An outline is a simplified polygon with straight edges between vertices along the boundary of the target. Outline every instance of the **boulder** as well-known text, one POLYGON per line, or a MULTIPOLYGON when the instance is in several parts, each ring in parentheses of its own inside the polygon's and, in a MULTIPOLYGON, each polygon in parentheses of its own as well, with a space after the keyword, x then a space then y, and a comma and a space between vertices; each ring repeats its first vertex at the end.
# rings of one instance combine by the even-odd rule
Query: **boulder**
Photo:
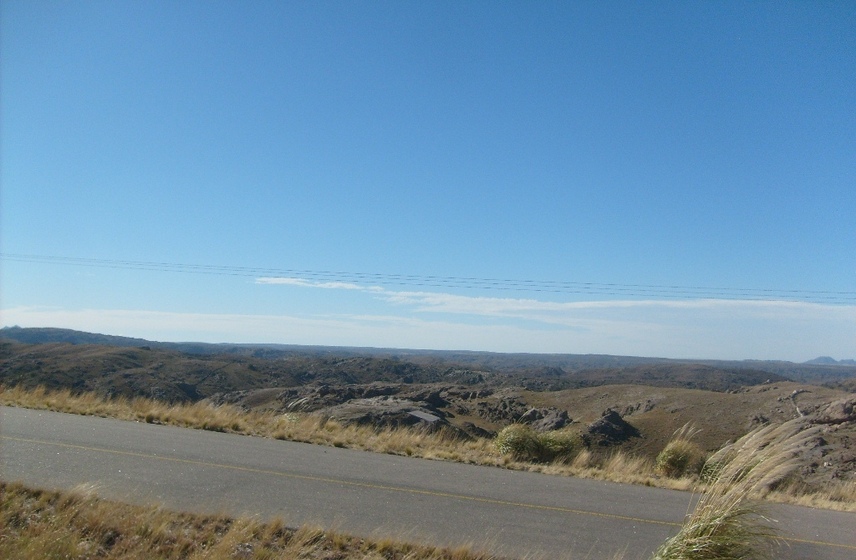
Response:
POLYGON ((353 423, 365 425, 386 426, 407 426, 418 425, 428 428, 438 428, 447 423, 439 412, 426 409, 414 401, 388 396, 381 396, 362 399, 354 399, 342 404, 325 409, 325 415, 342 423, 353 423))
POLYGON ((850 397, 833 402, 817 412, 811 419, 812 423, 823 424, 841 424, 856 421, 856 397, 850 397))
POLYGON ((586 436, 590 443, 594 445, 608 446, 618 444, 624 442, 633 437, 641 437, 637 429, 627 422, 615 411, 611 409, 607 409, 601 418, 593 422, 587 427, 586 436))
POLYGON ((543 432, 561 429, 571 422, 567 412, 552 407, 542 409, 532 408, 522 415, 518 420, 519 423, 525 423, 530 424, 534 431, 543 432))
POLYGON ((481 417, 491 422, 498 424, 504 424, 516 422, 529 410, 524 402, 517 397, 509 396, 504 396, 493 402, 478 401, 476 413, 481 417))

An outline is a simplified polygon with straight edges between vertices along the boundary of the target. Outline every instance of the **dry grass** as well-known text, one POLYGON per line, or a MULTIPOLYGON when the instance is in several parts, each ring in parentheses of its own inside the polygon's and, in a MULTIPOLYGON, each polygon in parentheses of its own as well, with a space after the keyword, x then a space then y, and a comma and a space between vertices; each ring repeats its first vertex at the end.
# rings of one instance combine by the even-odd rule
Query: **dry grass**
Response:
POLYGON ((705 461, 705 455, 703 451, 692 439, 700 432, 690 423, 686 423, 674 433, 672 438, 661 452, 656 456, 655 469, 658 474, 672 478, 677 478, 700 473, 705 461))
POLYGON ((856 481, 850 481, 841 483, 821 491, 807 490, 798 482, 790 483, 769 492, 764 498, 769 501, 825 509, 834 509, 846 511, 856 511, 856 481))
MULTIPOLYGON (((465 548, 447 549, 405 543, 389 539, 366 540, 310 527, 290 529, 280 521, 264 523, 256 520, 169 512, 159 508, 133 506, 100 500, 85 488, 63 493, 28 489, 20 485, 0 483, 0 557, 28 560, 39 558, 135 559, 152 558, 262 558, 440 560, 488 559, 494 557, 465 548)), ((799 464, 799 454, 817 433, 806 429, 799 419, 784 424, 759 428, 713 455, 705 465, 709 480, 694 512, 690 515, 677 535, 663 543, 653 560, 701 560, 758 559, 774 557, 776 534, 764 523, 762 498, 816 505, 830 499, 852 502, 856 487, 853 483, 834 490, 840 494, 804 496, 794 501, 798 482, 782 483, 799 464)), ((228 407, 209 408, 199 405, 180 407, 155 406, 145 409, 146 400, 103 402, 89 395, 51 394, 41 391, 26 393, 7 391, 0 393, 0 402, 10 405, 10 396, 33 398, 45 408, 140 419, 140 414, 152 421, 246 433, 264 424, 264 415, 248 415, 228 407)), ((291 415, 267 418, 268 429, 280 430, 272 437, 299 438, 335 445, 348 441, 345 434, 360 436, 360 448, 382 448, 396 452, 403 446, 438 455, 437 444, 463 443, 447 435, 401 430, 372 430, 346 427, 334 422, 291 415)), ((625 480, 649 485, 654 467, 651 460, 615 453, 601 457, 585 449, 563 462, 529 466, 542 472, 602 477, 598 473, 625 480)), ((683 479, 672 484, 691 484, 693 480, 683 479)), ((508 454, 503 461, 513 464, 508 454)))
POLYGON ((800 464, 799 454, 816 435, 814 430, 806 430, 804 424, 798 419, 778 426, 767 426, 754 430, 733 444, 725 447, 714 455, 708 462, 711 480, 694 511, 688 518, 677 535, 664 543, 654 556, 654 560, 712 560, 773 558, 776 534, 766 523, 759 500, 767 495, 776 484, 780 482, 800 464))
POLYGON ((41 387, 31 390, 13 387, 0 389, 0 404, 78 414, 99 416, 223 432, 234 433, 401 455, 406 455, 484 464, 484 457, 492 457, 491 464, 500 464, 500 458, 493 452, 490 440, 463 440, 448 431, 430 432, 416 429, 396 428, 378 428, 370 426, 344 425, 317 415, 296 413, 248 412, 230 405, 215 406, 201 402, 190 404, 171 404, 141 397, 130 399, 125 398, 105 399, 93 393, 74 394, 69 390, 48 391, 41 387))
POLYGON ((296 529, 286 527, 281 521, 261 522, 253 519, 179 513, 155 507, 132 506, 100 499, 85 488, 69 492, 59 492, 29 489, 21 485, 0 483, 0 528, 0 558, 13 558, 21 560, 41 560, 45 558, 146 560, 155 559, 183 559, 194 560, 299 558, 309 560, 488 560, 496 557, 464 547, 452 549, 412 544, 390 539, 368 540, 306 526, 296 529))
POLYGON ((575 455, 581 451, 584 445, 581 435, 573 430, 558 430, 543 432, 536 432, 531 426, 523 424, 511 424, 501 430, 494 440, 494 444, 499 452, 523 462, 552 462, 557 461, 566 462, 572 460, 575 455))
MULTIPOLYGON (((561 457, 551 462, 531 462, 517 459, 510 453, 500 453, 491 439, 462 439, 454 433, 445 431, 433 432, 412 428, 380 428, 369 426, 345 425, 313 414, 250 412, 228 405, 214 406, 200 402, 192 404, 170 404, 146 398, 128 398, 105 399, 93 393, 75 394, 68 390, 48 391, 43 388, 28 390, 18 387, 0 388, 0 404, 21 407, 114 418, 265 437, 391 454, 426 458, 584 478, 589 478, 683 490, 698 486, 698 477, 694 474, 678 478, 659 475, 652 460, 622 452, 595 452, 585 448, 574 455, 561 457)), ((796 484, 783 487, 767 495, 770 500, 848 511, 856 511, 856 484, 851 483, 831 487, 820 492, 796 484)), ((686 433, 676 434, 676 439, 686 439, 686 433)))

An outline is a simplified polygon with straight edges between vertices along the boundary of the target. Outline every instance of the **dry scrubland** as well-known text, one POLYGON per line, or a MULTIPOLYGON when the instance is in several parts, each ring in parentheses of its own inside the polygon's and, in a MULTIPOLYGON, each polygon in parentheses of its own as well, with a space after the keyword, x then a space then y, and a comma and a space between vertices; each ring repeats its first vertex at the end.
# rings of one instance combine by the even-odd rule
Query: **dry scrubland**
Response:
MULTIPOLYGON (((356 356, 343 352, 307 352, 291 349, 224 347, 107 347, 104 340, 83 340, 87 333, 2 329, 8 334, 39 336, 37 341, 0 341, 0 404, 106 417, 498 467, 704 492, 698 507, 675 538, 665 542, 654 558, 695 560, 774 557, 774 539, 757 508, 765 499, 856 512, 856 423, 852 368, 771 363, 765 371, 726 364, 655 363, 637 358, 570 356, 504 356, 457 354, 453 356, 356 356), (341 413, 341 405, 362 399, 372 406, 394 401, 406 403, 405 412, 417 409, 441 416, 440 430, 388 426, 398 421, 361 423, 341 413), (615 414, 627 429, 620 440, 597 441, 591 429, 610 415, 615 414), (529 411, 566 415, 562 426, 536 426, 529 411)), ((185 514, 102 501, 86 490, 62 494, 3 484, 0 520, 0 558, 270 558, 349 559, 494 558, 471 550, 443 550, 382 540, 366 540, 309 528, 291 529, 281 523, 185 514)))
MULTIPOLYGON (((171 512, 154 507, 133 506, 100 500, 85 488, 70 492, 56 492, 30 489, 19 485, 0 483, 0 521, 4 530, 0 538, 0 557, 27 560, 47 558, 125 559, 172 558, 299 558, 325 560, 373 559, 404 560, 438 559, 460 560, 496 558, 489 554, 472 551, 468 548, 446 549, 397 542, 391 539, 364 539, 308 527, 294 529, 287 527, 280 521, 262 522, 255 520, 171 512)), ((749 558, 774 558, 777 535, 766 523, 755 499, 788 474, 798 463, 799 449, 812 434, 793 421, 780 426, 759 428, 716 454, 707 463, 710 480, 706 492, 677 534, 664 542, 654 554, 653 560, 719 560, 749 558)))
MULTIPOLYGON (((548 474, 583 477, 683 490, 704 488, 711 473, 702 468, 707 455, 694 440, 698 431, 688 423, 664 444, 655 459, 622 451, 595 452, 582 446, 576 433, 568 430, 538 434, 525 426, 511 425, 494 438, 463 439, 450 431, 431 432, 414 428, 384 428, 343 424, 312 414, 261 412, 248 411, 229 405, 214 406, 208 403, 170 404, 146 398, 125 398, 105 399, 93 393, 75 394, 68 390, 48 391, 43 388, 28 390, 18 387, 0 388, 0 404, 153 423, 342 447, 385 453, 541 472, 548 474)), ((856 512, 856 481, 830 483, 821 491, 807 489, 796 476, 765 490, 763 497, 767 500, 856 512)))
POLYGON ((348 349, 225 346, 221 345, 168 345, 52 329, 0 329, 0 386, 34 389, 42 384, 53 392, 71 388, 76 394, 94 393, 109 399, 147 397, 154 401, 138 401, 133 412, 95 412, 145 421, 167 423, 482 464, 552 471, 673 487, 689 487, 679 472, 654 472, 658 456, 673 438, 676 428, 689 423, 701 429, 690 441, 708 455, 761 424, 778 424, 803 415, 824 423, 823 442, 815 442, 811 459, 800 472, 801 494, 841 493, 842 481, 856 481, 856 395, 846 392, 848 380, 856 379, 856 367, 781 363, 693 363, 613 356, 536 356, 446 353, 356 354, 348 349), (496 453, 489 439, 513 422, 532 425, 537 431, 565 429, 583 434, 586 444, 580 452, 562 453, 557 462, 546 452, 535 458, 496 453), (384 428, 413 422, 413 411, 440 417, 433 427, 445 426, 441 437, 384 428), (618 414, 623 433, 591 432, 610 410, 618 414), (223 406, 212 410, 203 403, 243 408, 247 414, 223 406), (836 402, 839 410, 832 416, 826 410, 836 402), (331 419, 322 425, 310 413, 331 419), (162 403, 185 403, 181 408, 162 403), (108 343, 137 346, 104 346, 108 343))

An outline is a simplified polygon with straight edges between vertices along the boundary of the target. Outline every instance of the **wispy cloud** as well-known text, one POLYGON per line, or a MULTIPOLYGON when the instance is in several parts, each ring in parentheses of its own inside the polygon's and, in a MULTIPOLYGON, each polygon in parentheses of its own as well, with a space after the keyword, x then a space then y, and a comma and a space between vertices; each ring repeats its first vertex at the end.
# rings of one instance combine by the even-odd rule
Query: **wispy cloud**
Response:
POLYGON ((277 315, 193 313, 118 309, 77 309, 18 307, 1 310, 4 325, 51 326, 169 341, 285 343, 323 345, 482 350, 504 352, 592 353, 694 358, 806 360, 821 355, 852 359, 856 345, 856 308, 786 303, 781 306, 745 301, 743 306, 731 303, 688 307, 677 306, 624 308, 591 306, 564 313, 551 322, 542 318, 534 322, 519 319, 525 312, 476 324, 445 314, 413 315, 393 312, 343 315, 277 315))
POLYGON ((344 285, 294 278, 265 278, 258 283, 279 284, 308 289, 340 289, 364 293, 369 297, 386 305, 381 314, 339 317, 353 329, 355 338, 365 341, 364 334, 373 340, 372 345, 393 346, 402 344, 436 348, 464 348, 503 351, 604 353, 650 355, 673 357, 766 358, 804 360, 824 354, 851 357, 856 347, 856 306, 780 300, 698 299, 558 301, 529 298, 472 296, 445 292, 407 291, 349 283, 344 285))
POLYGON ((391 304, 410 307, 416 313, 440 313, 492 317, 515 318, 553 323, 567 323, 568 319, 594 313, 604 314, 619 313, 624 315, 695 311, 716 314, 767 316, 773 318, 831 315, 856 320, 856 306, 832 305, 798 301, 735 299, 666 299, 575 301, 548 301, 529 298, 477 297, 443 292, 403 291, 390 290, 379 286, 367 286, 351 283, 313 281, 297 278, 258 278, 257 284, 275 284, 309 288, 336 289, 369 292, 376 298, 391 304))
POLYGON ((367 291, 384 291, 379 287, 367 287, 352 283, 342 282, 321 282, 291 277, 263 277, 255 279, 257 284, 278 285, 283 285, 314 288, 367 291))

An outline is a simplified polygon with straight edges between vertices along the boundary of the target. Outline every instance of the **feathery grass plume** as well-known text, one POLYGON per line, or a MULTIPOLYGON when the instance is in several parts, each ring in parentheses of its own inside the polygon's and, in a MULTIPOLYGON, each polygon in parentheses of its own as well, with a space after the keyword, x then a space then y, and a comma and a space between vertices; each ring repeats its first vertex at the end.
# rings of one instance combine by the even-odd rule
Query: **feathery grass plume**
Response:
POLYGON ((685 522, 678 534, 664 542, 654 556, 654 560, 704 560, 759 559, 772 557, 776 535, 774 530, 767 525, 756 500, 768 492, 772 485, 780 481, 799 464, 799 453, 817 433, 815 429, 804 429, 804 423, 797 419, 778 426, 767 426, 754 430, 712 456, 710 460, 718 466, 711 482, 692 513, 685 522))
POLYGON ((691 423, 687 423, 675 431, 672 438, 662 451, 657 456, 655 462, 655 469, 657 473, 670 478, 679 478, 683 476, 697 474, 701 471, 705 461, 704 451, 696 444, 691 439, 700 432, 691 423))

